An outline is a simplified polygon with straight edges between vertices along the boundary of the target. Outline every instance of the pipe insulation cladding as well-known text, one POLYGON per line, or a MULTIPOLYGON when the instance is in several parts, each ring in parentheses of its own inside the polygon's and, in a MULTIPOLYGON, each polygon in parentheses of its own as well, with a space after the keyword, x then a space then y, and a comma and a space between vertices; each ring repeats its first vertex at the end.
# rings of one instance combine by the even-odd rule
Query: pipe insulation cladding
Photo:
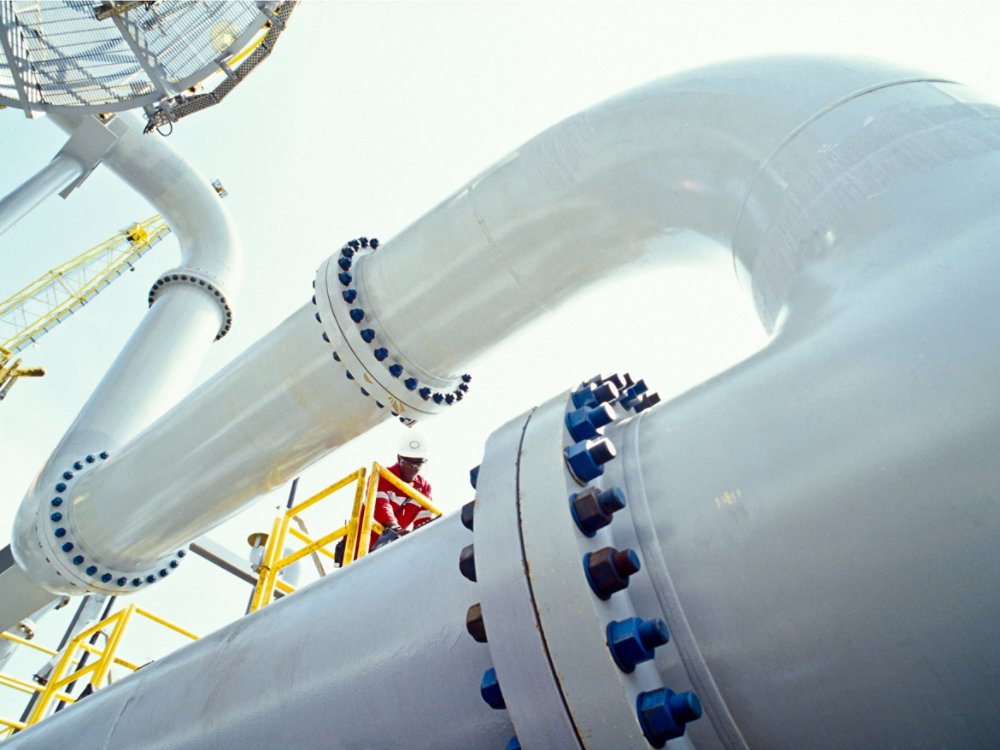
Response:
MULTIPOLYGON (((624 401, 571 420, 583 438, 564 429, 565 396, 504 427, 489 440, 480 475, 472 535, 448 518, 142 671, 13 739, 13 747, 44 747, 88 735, 94 747, 185 747, 235 744, 280 741, 268 719, 303 700, 282 742, 317 748, 335 725, 343 747, 364 747, 389 720, 377 703, 360 714, 351 696, 361 674, 370 695, 413 695, 429 747, 502 747, 512 732, 528 747, 818 747, 991 748, 1000 743, 997 642, 1000 504, 1000 397, 993 381, 1000 364, 1000 301, 994 293, 1000 233, 1000 110, 958 85, 850 60, 787 59, 740 62, 689 73, 625 94, 546 131, 347 272, 365 318, 355 331, 333 292, 342 281, 326 267, 317 280, 317 298, 108 460, 80 476, 72 491, 74 527, 99 559, 136 569, 180 546, 389 414, 419 417, 402 398, 375 403, 379 395, 404 396, 404 386, 364 347, 385 347, 410 371, 448 382, 465 362, 580 288, 631 262, 670 261, 674 235, 687 228, 726 247, 774 338, 764 351, 676 399, 634 416, 624 401), (402 647, 365 655, 316 624, 340 609, 438 634, 402 647), (307 671, 253 665, 242 645, 272 646, 287 624, 307 644, 321 638, 328 658, 296 642, 281 653, 307 671), (370 594, 404 562, 438 581, 389 603, 370 594), (298 365, 284 383, 264 383, 260 363, 279 351, 298 365), (476 585, 435 568, 443 558, 455 567, 471 541, 476 585), (461 609, 479 602, 487 643, 470 640, 461 609), (275 693, 245 695, 266 676, 275 693)), ((412 748, 424 734, 389 732, 380 745, 412 748)))

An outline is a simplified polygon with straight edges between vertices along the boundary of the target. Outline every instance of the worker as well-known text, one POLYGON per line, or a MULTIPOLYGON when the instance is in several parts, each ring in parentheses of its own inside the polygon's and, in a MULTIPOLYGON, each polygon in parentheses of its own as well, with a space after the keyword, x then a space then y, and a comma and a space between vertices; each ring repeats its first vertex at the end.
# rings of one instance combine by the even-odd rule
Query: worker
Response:
MULTIPOLYGON (((408 496, 384 477, 379 477, 373 517, 391 534, 385 535, 390 539, 398 538, 427 523, 433 518, 432 514, 416 501, 408 496)), ((401 440, 397 452, 397 463, 387 468, 390 472, 427 498, 431 497, 431 486, 419 473, 429 458, 428 444, 424 436, 409 429, 401 440)), ((373 533, 369 548, 374 548, 379 536, 373 533)))

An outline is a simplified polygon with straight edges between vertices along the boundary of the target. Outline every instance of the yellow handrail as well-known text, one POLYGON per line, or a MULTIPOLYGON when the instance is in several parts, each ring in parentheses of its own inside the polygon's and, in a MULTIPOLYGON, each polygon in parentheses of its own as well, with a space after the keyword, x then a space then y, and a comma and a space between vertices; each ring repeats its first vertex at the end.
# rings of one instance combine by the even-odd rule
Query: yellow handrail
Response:
POLYGON ((341 568, 366 555, 370 546, 366 542, 372 533, 380 534, 384 530, 382 525, 374 519, 375 500, 379 479, 384 478, 435 516, 442 514, 428 498, 375 461, 369 473, 363 467, 300 503, 286 510, 275 520, 266 545, 262 561, 258 568, 258 582, 251 601, 250 612, 271 603, 275 587, 285 593, 295 592, 294 587, 278 579, 280 571, 316 551, 335 560, 335 555, 328 550, 329 545, 343 538, 344 546, 341 568), (303 511, 351 484, 356 485, 350 520, 344 525, 316 539, 289 526, 291 520, 303 511), (280 556, 280 550, 284 550, 289 535, 306 545, 284 556, 280 556))
MULTIPOLYGON (((107 676, 112 666, 116 664, 135 671, 139 666, 116 656, 125 631, 134 615, 144 617, 179 634, 194 640, 199 638, 193 633, 133 604, 116 612, 100 622, 74 636, 64 650, 46 685, 37 689, 25 683, 40 694, 25 723, 26 727, 38 722, 48 714, 48 709, 54 700, 71 702, 75 700, 59 690, 85 677, 94 690, 99 688, 107 676), (75 657, 77 650, 95 655, 97 659, 92 663, 81 667, 75 657), (91 637, 98 634, 106 635, 106 643, 103 648, 86 642, 91 637), (70 671, 73 664, 77 664, 76 669, 70 671)), ((10 726, 11 722, 3 721, 10 726)))

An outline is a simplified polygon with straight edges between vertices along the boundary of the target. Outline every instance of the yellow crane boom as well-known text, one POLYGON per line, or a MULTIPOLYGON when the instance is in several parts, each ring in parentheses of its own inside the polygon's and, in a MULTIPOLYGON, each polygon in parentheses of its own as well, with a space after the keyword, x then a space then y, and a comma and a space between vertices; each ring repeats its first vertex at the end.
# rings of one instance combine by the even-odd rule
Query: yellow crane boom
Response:
POLYGON ((35 342, 43 335, 87 303, 121 274, 134 268, 135 262, 167 235, 171 229, 159 214, 136 223, 53 269, 0 303, 0 401, 5 396, 16 378, 45 374, 40 368, 19 368, 20 360, 10 365, 8 361, 15 354, 35 342))

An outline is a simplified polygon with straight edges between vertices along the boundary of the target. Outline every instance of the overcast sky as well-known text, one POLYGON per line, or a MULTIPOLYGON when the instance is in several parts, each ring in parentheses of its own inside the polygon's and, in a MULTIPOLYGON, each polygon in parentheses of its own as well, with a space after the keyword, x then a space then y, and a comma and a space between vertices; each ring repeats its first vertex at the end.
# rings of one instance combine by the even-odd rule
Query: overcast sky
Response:
MULTIPOLYGON (((215 347, 200 377, 208 377, 309 299, 316 266, 347 239, 361 235, 389 239, 479 172, 542 130, 581 109, 646 81, 711 62, 765 54, 808 53, 874 57, 965 82, 1000 102, 1000 63, 993 32, 1000 28, 1000 3, 845 2, 477 3, 336 3, 307 0, 296 10, 274 54, 223 105, 180 122, 169 140, 206 178, 221 178, 245 246, 247 274, 232 333, 215 347)), ((435 455, 427 470, 440 505, 452 510, 471 498, 467 470, 480 461, 483 440, 504 421, 600 370, 630 369, 665 394, 678 393, 753 351, 766 341, 732 275, 713 269, 682 271, 662 286, 664 299, 650 299, 650 293, 605 295, 599 303, 609 315, 622 315, 651 331, 639 347, 602 336, 600 346, 585 349, 563 334, 566 321, 595 308, 592 296, 469 368, 475 378, 472 396, 453 413, 427 424, 435 455)), ((0 545, 7 543, 14 512, 28 485, 146 309, 146 292, 157 273, 177 263, 172 241, 149 253, 138 268, 24 355, 26 364, 45 366, 44 380, 20 382, 0 406, 0 545)), ((153 210, 100 169, 68 200, 53 198, 0 239, 0 298, 153 210)), ((0 112, 0 196, 44 166, 66 139, 53 125, 10 109, 0 112)), ((304 491, 311 492, 371 460, 391 461, 399 426, 387 424, 304 473, 304 491)), ((218 534, 235 547, 253 529, 267 526, 285 488, 218 534)), ((243 592, 221 601, 214 619, 205 620, 191 607, 176 617, 197 630, 239 614, 243 592)), ((179 601, 196 576, 183 573, 156 587, 179 601)))

